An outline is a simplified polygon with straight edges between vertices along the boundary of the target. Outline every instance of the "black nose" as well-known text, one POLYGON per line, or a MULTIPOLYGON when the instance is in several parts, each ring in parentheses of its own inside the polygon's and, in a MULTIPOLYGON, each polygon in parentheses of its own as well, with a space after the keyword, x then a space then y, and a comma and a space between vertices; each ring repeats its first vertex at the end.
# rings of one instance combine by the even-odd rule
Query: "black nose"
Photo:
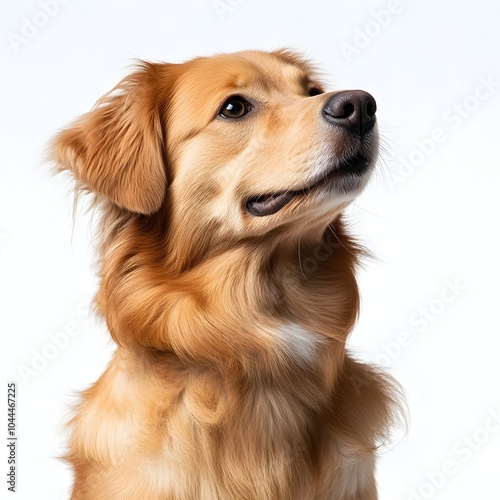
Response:
POLYGON ((350 90, 348 91, 342 91, 335 94, 327 101, 322 111, 324 117, 328 122, 342 127, 350 131, 363 135, 373 128, 376 121, 375 115, 376 111, 376 100, 368 93, 361 90, 350 90))

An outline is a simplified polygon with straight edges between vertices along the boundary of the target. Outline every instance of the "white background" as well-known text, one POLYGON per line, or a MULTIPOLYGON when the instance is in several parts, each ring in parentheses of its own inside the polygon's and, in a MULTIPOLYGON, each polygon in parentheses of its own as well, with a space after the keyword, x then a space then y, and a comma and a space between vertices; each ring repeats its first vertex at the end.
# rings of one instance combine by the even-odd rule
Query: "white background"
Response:
MULTIPOLYGON (((382 500, 500 498, 500 393, 499 264, 499 158, 500 66, 499 4, 486 0, 445 2, 425 1, 309 1, 221 0, 218 9, 212 0, 156 1, 59 1, 3 0, 1 17, 0 284, 1 329, 6 380, 18 382, 18 493, 10 496, 21 499, 66 499, 71 481, 70 471, 56 458, 64 449, 63 425, 76 392, 86 387, 101 374, 112 351, 104 326, 89 315, 87 306, 96 287, 89 216, 79 211, 74 229, 68 181, 52 177, 42 158, 47 141, 60 128, 85 111, 126 74, 135 58, 180 62, 195 56, 252 48, 267 49, 286 47, 297 48, 322 66, 333 88, 362 88, 375 95, 385 152, 374 181, 349 211, 353 231, 379 259, 367 263, 360 276, 363 303, 360 321, 350 340, 353 350, 362 358, 383 364, 404 385, 410 414, 409 432, 382 455, 377 473, 382 500)), ((2 492, 6 492, 7 450, 0 453, 2 492)), ((0 437, 6 434, 6 407, 2 416, 0 437)))

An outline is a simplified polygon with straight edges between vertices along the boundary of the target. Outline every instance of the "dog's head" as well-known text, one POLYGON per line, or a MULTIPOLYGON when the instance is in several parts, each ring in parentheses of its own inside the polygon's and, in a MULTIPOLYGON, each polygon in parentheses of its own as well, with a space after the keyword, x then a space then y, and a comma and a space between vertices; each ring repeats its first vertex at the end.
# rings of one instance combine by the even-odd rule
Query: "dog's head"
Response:
POLYGON ((81 185, 127 211, 145 215, 157 213, 165 206, 176 207, 168 213, 171 227, 208 240, 214 234, 226 240, 261 236, 272 231, 282 234, 302 234, 323 228, 362 191, 370 176, 377 156, 376 103, 369 94, 359 90, 326 93, 310 65, 297 55, 284 51, 268 53, 249 51, 234 54, 195 59, 183 64, 144 64, 99 101, 96 107, 55 139, 54 156, 60 168, 71 170, 81 185))

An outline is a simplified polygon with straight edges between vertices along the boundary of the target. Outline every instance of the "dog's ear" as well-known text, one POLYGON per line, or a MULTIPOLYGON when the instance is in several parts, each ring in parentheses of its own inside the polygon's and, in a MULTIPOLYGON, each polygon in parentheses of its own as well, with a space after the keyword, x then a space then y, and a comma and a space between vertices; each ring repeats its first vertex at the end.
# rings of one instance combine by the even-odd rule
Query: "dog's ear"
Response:
POLYGON ((157 64, 143 63, 137 71, 124 79, 109 93, 102 97, 91 111, 81 117, 70 127, 57 135, 52 145, 51 154, 57 165, 57 171, 70 170, 78 181, 79 186, 104 196, 120 207, 136 213, 151 214, 159 209, 163 200, 167 184, 162 125, 162 114, 164 110, 164 101, 172 85, 167 64, 157 64))

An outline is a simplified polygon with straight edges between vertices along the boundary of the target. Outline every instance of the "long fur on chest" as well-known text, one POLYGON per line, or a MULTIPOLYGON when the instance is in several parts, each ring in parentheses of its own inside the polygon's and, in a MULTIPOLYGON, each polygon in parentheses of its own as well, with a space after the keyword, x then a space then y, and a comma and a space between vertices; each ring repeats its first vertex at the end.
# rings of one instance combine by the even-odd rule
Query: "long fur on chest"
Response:
POLYGON ((227 255, 177 282, 148 261, 148 247, 122 245, 121 255, 114 246, 111 258, 106 258, 98 304, 119 347, 105 374, 84 395, 71 425, 72 433, 68 459, 77 474, 73 498, 174 499, 357 499, 377 498, 374 477, 375 452, 393 418, 393 394, 390 380, 375 369, 355 361, 345 352, 345 340, 356 317, 358 296, 353 275, 356 250, 338 225, 335 233, 344 240, 309 276, 298 266, 290 266, 288 259, 262 255, 260 266, 255 266, 255 257, 247 267, 241 266, 240 254, 227 255), (209 291, 221 272, 225 277, 223 288, 209 291), (136 335, 136 342, 129 342, 132 333, 136 335))

